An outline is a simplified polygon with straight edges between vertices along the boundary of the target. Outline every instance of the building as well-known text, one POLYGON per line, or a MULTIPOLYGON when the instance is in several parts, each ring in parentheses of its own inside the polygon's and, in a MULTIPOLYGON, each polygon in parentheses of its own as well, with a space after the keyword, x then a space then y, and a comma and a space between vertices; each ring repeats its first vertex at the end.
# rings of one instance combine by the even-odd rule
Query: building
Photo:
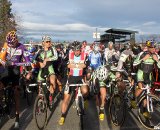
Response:
POLYGON ((114 43, 118 42, 119 43, 123 43, 128 41, 132 44, 135 44, 135 34, 139 32, 135 31, 131 31, 131 30, 118 29, 113 28, 109 29, 105 31, 106 33, 100 36, 100 42, 106 45, 106 43, 107 45, 109 41, 112 41, 114 43))

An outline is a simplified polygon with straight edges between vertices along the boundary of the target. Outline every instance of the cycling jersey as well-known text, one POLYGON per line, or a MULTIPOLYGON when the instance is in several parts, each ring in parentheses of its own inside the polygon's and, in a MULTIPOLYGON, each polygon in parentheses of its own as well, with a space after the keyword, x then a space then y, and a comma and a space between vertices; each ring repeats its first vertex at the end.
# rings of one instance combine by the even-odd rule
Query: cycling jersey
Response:
POLYGON ((124 50, 121 54, 119 60, 117 68, 119 70, 121 70, 123 66, 123 62, 124 64, 129 56, 130 56, 134 57, 133 51, 129 50, 124 50))
MULTIPOLYGON (((82 53, 78 56, 75 56, 73 51, 70 51, 69 56, 69 62, 72 63, 84 63, 86 58, 86 54, 84 52, 80 52, 82 53)), ((72 76, 82 76, 83 74, 83 69, 75 68, 70 68, 70 72, 69 75, 72 76)))
POLYGON ((57 51, 58 57, 58 59, 57 60, 53 62, 53 66, 56 74, 59 75, 60 75, 60 74, 62 71, 61 72, 63 64, 64 52, 62 51, 57 51))
POLYGON ((6 44, 8 43, 5 43, 0 53, 0 63, 5 64, 6 61, 12 62, 14 65, 14 63, 18 63, 22 62, 22 58, 24 58, 25 62, 30 62, 29 58, 29 54, 27 50, 23 44, 19 43, 18 42, 18 46, 15 48, 10 47, 6 44))
POLYGON ((19 85, 20 68, 20 67, 15 65, 15 63, 19 63, 23 62, 23 60, 26 62, 30 63, 29 56, 29 54, 26 49, 24 45, 20 43, 17 44, 16 48, 9 47, 6 42, 5 44, 4 42, 4 45, 0 53, 0 63, 4 65, 6 65, 7 63, 8 69, 7 67, 8 73, 2 80, 3 84, 6 85, 7 85, 8 82, 12 82, 13 86, 19 85))
POLYGON ((45 51, 43 49, 39 51, 39 53, 37 55, 36 60, 39 62, 43 62, 44 60, 44 59, 48 58, 51 60, 47 62, 45 67, 40 69, 38 76, 38 80, 40 81, 44 80, 44 76, 45 74, 50 75, 55 74, 53 66, 53 61, 57 60, 57 58, 58 58, 56 49, 54 47, 50 47, 52 48, 49 48, 49 50, 45 51))
MULTIPOLYGON (((151 54, 147 51, 143 52, 141 52, 137 57, 134 62, 133 65, 139 65, 139 68, 137 74, 137 80, 138 82, 143 81, 144 81, 144 75, 145 77, 147 73, 148 74, 152 75, 150 74, 153 70, 153 66, 156 61, 153 59, 151 54), (143 61, 142 58, 143 58, 148 54, 150 54, 150 57, 147 59, 143 61)), ((157 62, 157 67, 160 68, 160 62, 157 62)), ((150 75, 150 80, 152 80, 151 77, 150 75)), ((157 55, 156 53, 155 55, 157 55)))
POLYGON ((35 60, 37 56, 37 54, 32 55, 34 54, 30 54, 29 57, 32 64, 31 63, 32 71, 32 72, 37 73, 39 72, 39 69, 40 67, 38 62, 35 61, 37 60, 35 60))
POLYGON ((104 58, 105 56, 106 63, 108 63, 112 61, 112 57, 115 56, 117 59, 119 56, 119 52, 116 52, 115 49, 110 50, 109 48, 106 48, 104 54, 104 58))
POLYGON ((92 52, 89 53, 88 59, 90 63, 90 65, 89 66, 95 70, 96 69, 100 66, 102 65, 101 53, 100 52, 96 53, 95 54, 93 50, 92 52))

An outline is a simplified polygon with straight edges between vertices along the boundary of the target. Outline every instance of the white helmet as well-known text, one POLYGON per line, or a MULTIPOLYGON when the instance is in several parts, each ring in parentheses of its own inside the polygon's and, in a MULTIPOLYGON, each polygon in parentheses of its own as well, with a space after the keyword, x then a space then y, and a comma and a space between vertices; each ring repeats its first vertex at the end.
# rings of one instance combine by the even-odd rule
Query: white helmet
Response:
POLYGON ((100 50, 99 46, 97 45, 94 46, 94 51, 97 52, 100 50))
POLYGON ((109 74, 109 70, 104 66, 99 66, 101 67, 97 68, 95 74, 96 72, 96 76, 99 80, 103 81, 107 79, 109 74))

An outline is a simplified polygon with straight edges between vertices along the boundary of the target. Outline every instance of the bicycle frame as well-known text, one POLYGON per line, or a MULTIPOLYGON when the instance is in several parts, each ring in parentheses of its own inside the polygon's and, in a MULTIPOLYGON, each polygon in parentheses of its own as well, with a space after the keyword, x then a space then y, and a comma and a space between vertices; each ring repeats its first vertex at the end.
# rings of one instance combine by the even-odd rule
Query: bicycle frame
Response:
POLYGON ((82 101, 82 108, 84 111, 84 100, 83 96, 81 92, 81 88, 80 87, 84 85, 87 85, 85 84, 70 84, 67 86, 72 87, 76 86, 76 90, 75 88, 76 92, 75 98, 77 113, 78 111, 78 113, 80 117, 81 113, 79 113, 80 106, 79 105, 79 97, 81 97, 82 101))
POLYGON ((151 89, 149 85, 150 84, 146 84, 144 88, 141 88, 143 91, 142 95, 145 95, 146 96, 147 104, 147 108, 148 112, 153 112, 153 109, 152 100, 149 95, 150 95, 150 89, 151 89))

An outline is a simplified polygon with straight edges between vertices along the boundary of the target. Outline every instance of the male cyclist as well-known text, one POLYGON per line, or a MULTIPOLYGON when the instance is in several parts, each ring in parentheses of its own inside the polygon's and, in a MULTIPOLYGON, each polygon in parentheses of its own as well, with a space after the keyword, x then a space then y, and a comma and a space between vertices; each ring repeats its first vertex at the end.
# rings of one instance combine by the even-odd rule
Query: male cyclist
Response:
POLYGON ((93 51, 90 52, 88 56, 89 64, 90 62, 89 66, 94 70, 98 68, 98 67, 102 65, 101 53, 99 51, 99 46, 95 45, 93 48, 93 51))
MULTIPOLYGON (((69 57, 69 62, 68 67, 70 70, 68 80, 68 84, 84 84, 83 77, 83 71, 86 66, 85 63, 86 56, 84 52, 81 52, 81 44, 77 41, 73 43, 74 49, 73 47, 73 51, 70 52, 69 57)), ((64 92, 64 98, 62 102, 61 110, 62 114, 60 119, 59 122, 60 125, 63 125, 65 120, 66 114, 71 96, 71 91, 74 91, 74 89, 69 89, 69 92, 67 91, 64 92)), ((82 85, 84 86, 81 86, 81 90, 82 94, 84 97, 85 99, 88 94, 88 87, 86 85, 82 85)))
POLYGON ((51 39, 49 36, 43 36, 42 39, 42 43, 43 49, 38 52, 36 59, 39 63, 40 65, 40 69, 38 75, 38 81, 43 82, 45 79, 44 75, 45 76, 46 75, 48 76, 49 74, 50 87, 50 89, 49 104, 51 108, 53 104, 53 99, 52 99, 54 91, 56 88, 56 79, 55 72, 53 66, 53 61, 57 60, 57 58, 58 58, 56 49, 52 46, 51 39))
POLYGON ((20 91, 19 85, 20 71, 20 67, 15 65, 17 64, 15 63, 21 63, 24 58, 24 61, 30 64, 29 57, 28 53, 24 45, 18 42, 18 38, 16 32, 17 31, 10 31, 6 36, 6 42, 5 42, 3 47, 0 53, 0 62, 7 70, 8 68, 8 76, 3 78, 2 78, 1 82, 3 83, 4 87, 8 84, 6 83, 12 82, 13 88, 14 86, 14 90, 16 105, 16 113, 15 128, 19 128, 19 110, 20 96, 19 89, 20 91))
POLYGON ((63 63, 64 53, 62 47, 60 46, 63 46, 59 44, 57 45, 56 46, 56 47, 58 58, 57 60, 53 62, 54 69, 56 76, 56 80, 59 87, 59 91, 62 91, 62 82, 61 84, 63 70, 64 68, 63 67, 63 63))
POLYGON ((108 48, 106 48, 104 53, 104 57, 106 61, 106 64, 110 64, 111 66, 112 63, 112 59, 113 61, 112 57, 120 54, 118 53, 116 53, 114 47, 113 42, 108 42, 108 48))
MULTIPOLYGON (((98 98, 98 94, 96 98, 96 99, 99 104, 98 104, 99 106, 99 118, 102 122, 104 119, 104 110, 105 100, 107 93, 105 85, 106 84, 102 83, 104 82, 99 80, 100 90, 100 94, 98 98), (99 103, 99 99, 100 98, 100 103, 99 103)), ((99 51, 99 46, 95 45, 94 44, 93 50, 89 55, 88 60, 89 58, 90 64, 90 68, 91 66, 92 70, 95 70, 102 65, 102 60, 101 53, 99 51)), ((88 72, 87 77, 88 78, 90 76, 88 72)), ((96 87, 98 87, 97 85, 96 87)))
MULTIPOLYGON (((158 58, 158 56, 155 52, 155 43, 152 41, 148 41, 147 40, 146 45, 148 49, 147 50, 140 53, 139 54, 135 60, 133 64, 134 65, 139 65, 139 68, 137 73, 137 77, 138 87, 135 91, 135 97, 138 98, 142 92, 144 90, 140 89, 143 88, 143 84, 147 82, 148 81, 152 81, 151 73, 152 73, 154 67, 153 67, 156 62, 158 68, 160 68, 160 62, 158 58), (149 74, 149 78, 148 76, 149 74)), ((144 117, 149 118, 150 116, 148 112, 147 113, 146 102, 144 102, 144 107, 142 111, 142 113, 144 117)))
POLYGON ((39 65, 35 60, 37 56, 37 52, 36 54, 37 50, 35 47, 31 47, 29 50, 29 54, 30 52, 29 57, 32 64, 31 65, 31 70, 28 71, 30 72, 26 75, 26 79, 29 80, 32 78, 36 78, 38 74, 39 70, 39 65))

